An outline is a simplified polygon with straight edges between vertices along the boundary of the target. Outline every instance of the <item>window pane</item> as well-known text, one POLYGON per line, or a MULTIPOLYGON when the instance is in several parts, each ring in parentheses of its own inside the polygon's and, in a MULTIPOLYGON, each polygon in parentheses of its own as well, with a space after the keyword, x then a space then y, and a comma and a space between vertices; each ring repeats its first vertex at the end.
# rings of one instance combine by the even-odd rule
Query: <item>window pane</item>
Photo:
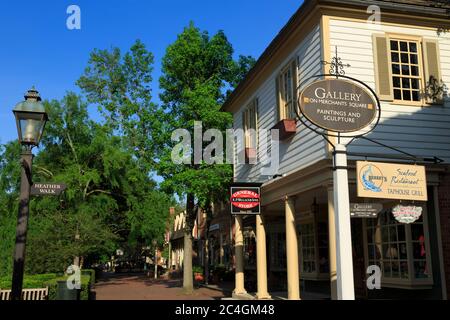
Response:
POLYGON ((401 41, 400 44, 400 50, 403 51, 408 51, 408 46, 407 42, 401 41))
POLYGON ((402 88, 410 88, 410 79, 408 78, 402 78, 402 88))
POLYGON ((420 101, 420 95, 419 91, 412 91, 412 97, 413 99, 411 100, 416 101, 420 101))
POLYGON ((405 241, 405 226, 403 225, 398 225, 397 230, 398 236, 398 240, 401 241, 405 241))
POLYGON ((400 88, 401 87, 400 83, 401 79, 400 81, 401 78, 397 77, 393 77, 393 86, 397 88, 400 88))
POLYGON ((391 53, 391 58, 392 62, 397 62, 398 64, 399 60, 399 54, 394 52, 391 53))
POLYGON ((402 99, 401 90, 396 90, 398 89, 394 90, 394 99, 399 100, 401 100, 402 99))
POLYGON ((413 42, 410 42, 409 45, 409 51, 412 52, 417 52, 417 44, 413 42))
POLYGON ((411 66, 411 75, 415 76, 419 76, 419 68, 416 66, 411 66))
POLYGON ((406 53, 402 53, 401 56, 401 62, 403 63, 407 63, 409 62, 408 58, 408 54, 406 53))
POLYGON ((426 258, 426 254, 425 247, 423 243, 415 242, 413 244, 413 255, 414 259, 424 259, 426 258))
POLYGON ((411 92, 408 90, 403 90, 403 100, 411 101, 411 92))
POLYGON ((429 273, 427 269, 427 265, 425 261, 415 261, 414 264, 414 272, 415 278, 427 278, 429 277, 429 273))
POLYGON ((419 79, 411 79, 411 87, 414 89, 419 89, 419 79))
POLYGON ((408 265, 407 261, 400 261, 400 266, 401 278, 407 278, 405 279, 409 278, 408 265))
POLYGON ((393 74, 400 74, 400 66, 397 64, 393 64, 392 66, 392 70, 393 74))
POLYGON ((416 240, 423 241, 424 239, 423 224, 419 223, 413 223, 412 225, 411 223, 412 239, 413 240, 418 241, 416 240))
POLYGON ((410 73, 409 66, 407 65, 402 65, 401 67, 402 71, 402 75, 410 75, 410 73))
POLYGON ((398 51, 398 42, 394 40, 391 40, 391 50, 395 50, 398 51))
POLYGON ((389 262, 384 262, 383 265, 383 273, 385 277, 391 277, 391 263, 389 262))
POLYGON ((407 259, 407 248, 406 243, 400 243, 399 246, 399 258, 402 259, 407 259))
MULTIPOLYGON (((418 58, 417 54, 410 54, 410 59, 411 59, 410 63, 413 64, 418 64, 418 58)), ((403 54, 401 55, 403 56, 403 54)), ((403 57, 401 58, 403 59, 403 57)))

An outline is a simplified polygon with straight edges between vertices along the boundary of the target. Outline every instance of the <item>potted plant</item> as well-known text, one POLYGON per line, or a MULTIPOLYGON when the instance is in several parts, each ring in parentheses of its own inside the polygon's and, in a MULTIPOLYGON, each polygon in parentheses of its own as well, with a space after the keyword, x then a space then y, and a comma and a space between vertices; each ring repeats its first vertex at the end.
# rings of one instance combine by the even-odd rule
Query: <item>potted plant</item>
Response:
POLYGON ((194 266, 193 269, 194 276, 194 280, 199 282, 204 280, 203 272, 203 268, 199 266, 194 266))

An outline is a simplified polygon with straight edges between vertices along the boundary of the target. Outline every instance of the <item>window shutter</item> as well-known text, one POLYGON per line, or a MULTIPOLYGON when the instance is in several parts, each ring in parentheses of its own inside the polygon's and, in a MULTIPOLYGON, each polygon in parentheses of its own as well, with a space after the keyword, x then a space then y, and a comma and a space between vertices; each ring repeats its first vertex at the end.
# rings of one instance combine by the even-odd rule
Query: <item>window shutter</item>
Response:
POLYGON ((376 86, 378 97, 381 100, 386 100, 393 101, 392 86, 392 79, 390 70, 391 68, 391 61, 389 52, 388 39, 384 34, 374 34, 373 37, 374 59, 375 70, 376 86))
POLYGON ((290 117, 288 118, 295 119, 296 119, 296 114, 295 109, 297 106, 297 91, 298 83, 297 66, 296 59, 294 59, 291 64, 292 75, 293 87, 293 95, 292 110, 292 114, 288 116, 290 117))
POLYGON ((276 100, 276 110, 275 114, 276 116, 277 122, 281 120, 281 115, 280 104, 281 106, 280 99, 281 99, 280 94, 280 78, 278 75, 276 78, 276 89, 275 87, 276 93, 275 92, 276 100))
MULTIPOLYGON (((437 40, 424 39, 423 44, 424 67, 425 79, 425 90, 430 80, 430 77, 433 77, 440 83, 442 79, 441 77, 440 66, 439 45, 437 40)), ((437 103, 443 104, 443 97, 441 96, 437 99, 437 103)), ((432 102, 430 98, 427 102, 432 102)))

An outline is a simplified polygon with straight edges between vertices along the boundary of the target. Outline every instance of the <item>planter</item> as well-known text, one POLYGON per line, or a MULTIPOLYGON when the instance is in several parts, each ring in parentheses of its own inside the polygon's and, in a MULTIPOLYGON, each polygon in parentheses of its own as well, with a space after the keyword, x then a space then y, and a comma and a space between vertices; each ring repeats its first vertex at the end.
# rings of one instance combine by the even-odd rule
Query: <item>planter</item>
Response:
POLYGON ((275 129, 279 130, 279 140, 284 140, 289 138, 295 135, 297 128, 295 119, 284 119, 280 121, 271 129, 275 129))
POLYGON ((202 273, 194 273, 194 277, 195 281, 199 281, 199 282, 204 280, 204 277, 202 273))

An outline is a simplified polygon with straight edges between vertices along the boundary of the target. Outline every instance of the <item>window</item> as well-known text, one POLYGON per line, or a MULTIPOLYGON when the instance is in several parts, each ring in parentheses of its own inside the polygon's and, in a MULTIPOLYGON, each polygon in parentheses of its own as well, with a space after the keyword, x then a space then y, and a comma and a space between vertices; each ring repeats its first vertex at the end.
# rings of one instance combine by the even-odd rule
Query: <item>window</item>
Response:
POLYGON ((243 234, 244 238, 244 252, 245 266, 248 267, 252 267, 256 266, 256 242, 255 235, 252 229, 247 227, 243 234))
POLYGON ((297 83, 297 69, 295 61, 293 61, 281 71, 277 81, 278 93, 279 116, 279 120, 290 119, 296 119, 295 106, 296 101, 297 83))
POLYGON ((411 224, 403 224, 396 221, 389 209, 380 213, 377 219, 366 219, 367 233, 368 257, 368 265, 378 265, 381 270, 384 283, 412 285, 421 283, 432 284, 432 277, 430 261, 426 236, 428 235, 427 225, 424 221, 424 212, 419 220, 411 224))
POLYGON ((270 234, 270 261, 271 269, 277 271, 286 269, 286 236, 285 232, 275 232, 270 234))
POLYGON ((257 141, 257 99, 254 99, 246 108, 243 113, 243 122, 245 138, 245 148, 256 149, 257 141))
POLYGON ((326 276, 329 272, 329 258, 328 235, 328 224, 325 222, 313 222, 300 225, 300 231, 299 235, 300 243, 300 261, 301 277, 312 278, 319 278, 322 276, 326 276))
POLYGON ((307 273, 311 273, 316 272, 316 265, 315 261, 316 261, 315 257, 316 253, 315 248, 315 241, 314 224, 310 223, 311 224, 306 224, 301 226, 300 237, 301 235, 301 253, 302 251, 301 258, 302 266, 301 271, 307 273))
POLYGON ((422 77, 419 63, 420 59, 419 54, 420 43, 417 41, 390 39, 390 48, 392 72, 393 90, 394 100, 420 102, 421 98, 420 92, 422 85, 421 81, 422 77))

